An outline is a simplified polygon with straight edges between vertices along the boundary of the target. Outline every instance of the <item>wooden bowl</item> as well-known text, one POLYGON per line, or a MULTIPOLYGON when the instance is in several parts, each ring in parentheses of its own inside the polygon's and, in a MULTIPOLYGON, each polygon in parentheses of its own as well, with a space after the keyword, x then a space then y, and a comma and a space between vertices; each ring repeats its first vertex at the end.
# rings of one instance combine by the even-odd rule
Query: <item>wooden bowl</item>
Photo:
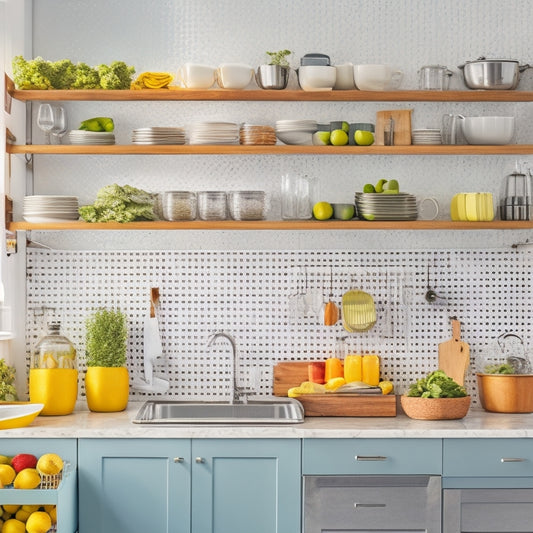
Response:
POLYGON ((401 405, 406 415, 411 418, 422 420, 442 420, 461 419, 466 415, 469 409, 471 401, 471 396, 456 398, 430 398, 410 397, 403 395, 401 397, 401 405))
POLYGON ((510 413, 529 413, 533 412, 533 374, 491 374, 477 373, 477 378, 478 388, 481 404, 484 409, 491 412, 510 413))

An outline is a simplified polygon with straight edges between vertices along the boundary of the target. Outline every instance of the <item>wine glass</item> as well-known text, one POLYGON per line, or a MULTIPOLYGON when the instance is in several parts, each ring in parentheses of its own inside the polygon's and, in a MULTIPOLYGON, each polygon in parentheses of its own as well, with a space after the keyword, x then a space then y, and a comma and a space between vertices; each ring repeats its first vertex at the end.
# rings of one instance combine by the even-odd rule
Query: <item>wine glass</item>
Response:
POLYGON ((53 106, 53 126, 51 130, 51 134, 58 139, 58 144, 62 143, 61 139, 67 131, 68 125, 67 117, 65 109, 61 106, 53 106))
POLYGON ((40 104, 38 112, 37 120, 37 124, 40 129, 45 132, 45 144, 50 144, 50 134, 54 124, 53 107, 49 104, 40 104))

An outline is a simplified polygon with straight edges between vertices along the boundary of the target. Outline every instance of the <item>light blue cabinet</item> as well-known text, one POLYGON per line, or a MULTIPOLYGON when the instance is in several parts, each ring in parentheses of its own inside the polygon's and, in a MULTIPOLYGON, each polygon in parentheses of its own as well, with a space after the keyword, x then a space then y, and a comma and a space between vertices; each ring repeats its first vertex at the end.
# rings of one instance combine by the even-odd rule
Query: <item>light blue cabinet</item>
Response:
POLYGON ((169 439, 81 439, 79 445, 79 463, 80 533, 152 532, 157 533, 280 533, 300 531, 301 469, 300 439, 169 439))
POLYGON ((190 469, 191 445, 189 439, 80 439, 79 444, 79 500, 80 504, 79 521, 79 533, 134 533, 138 532, 161 533, 190 533, 190 469))
POLYGON ((192 533, 291 533, 300 531, 301 483, 300 452, 300 439, 199 439, 192 442, 193 459, 192 472, 192 533))

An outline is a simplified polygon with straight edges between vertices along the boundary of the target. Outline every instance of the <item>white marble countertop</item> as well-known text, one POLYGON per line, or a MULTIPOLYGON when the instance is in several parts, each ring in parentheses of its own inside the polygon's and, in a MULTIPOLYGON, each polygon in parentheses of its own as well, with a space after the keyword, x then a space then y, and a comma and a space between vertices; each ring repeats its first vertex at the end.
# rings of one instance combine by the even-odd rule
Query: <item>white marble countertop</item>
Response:
POLYGON ((134 424, 132 420, 143 402, 129 404, 125 411, 116 413, 94 413, 82 408, 77 409, 73 414, 65 416, 39 416, 28 427, 0 431, 0 437, 5 438, 533 438, 533 414, 513 414, 489 413, 481 409, 472 409, 464 419, 449 421, 423 421, 411 419, 402 414, 395 417, 382 418, 309 417, 301 424, 261 426, 241 425, 220 426, 209 425, 157 426, 134 424))

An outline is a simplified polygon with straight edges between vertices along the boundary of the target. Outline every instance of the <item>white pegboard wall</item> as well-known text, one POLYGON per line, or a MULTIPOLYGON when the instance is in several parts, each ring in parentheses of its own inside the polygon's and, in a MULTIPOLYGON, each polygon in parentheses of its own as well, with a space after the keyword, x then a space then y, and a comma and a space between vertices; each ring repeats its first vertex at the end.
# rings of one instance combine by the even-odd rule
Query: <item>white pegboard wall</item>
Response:
MULTIPOLYGON (((404 392, 410 383, 438 366, 438 343, 451 338, 450 315, 462 321, 462 338, 471 346, 472 364, 466 385, 476 401, 475 362, 488 354, 496 355, 495 340, 501 333, 512 332, 522 336, 526 347, 531 344, 529 324, 532 310, 531 258, 527 250, 491 251, 243 251, 64 251, 27 249, 27 366, 31 351, 42 333, 47 320, 53 318, 61 321, 63 333, 71 339, 78 349, 80 370, 84 370, 84 321, 91 312, 100 307, 120 307, 129 317, 128 367, 132 378, 143 376, 143 322, 148 312, 150 287, 158 287, 160 292, 159 318, 164 354, 156 363, 155 373, 171 383, 166 397, 178 399, 202 398, 214 400, 226 398, 231 375, 229 366, 230 344, 221 339, 208 349, 207 340, 211 333, 222 330, 231 334, 237 341, 239 361, 238 384, 254 389, 262 396, 271 394, 273 365, 279 361, 323 360, 332 353, 337 337, 346 336, 351 353, 380 353, 383 378, 393 380, 398 393, 404 392), (348 334, 340 323, 333 327, 324 327, 314 313, 295 315, 289 298, 299 291, 318 292, 327 301, 331 289, 334 300, 340 305, 343 293, 355 286, 373 295, 379 319, 373 329, 364 334, 348 334), (441 298, 431 305, 423 298, 428 288, 434 289, 441 298)), ((145 398, 147 394, 132 390, 131 399, 145 398)), ((79 388, 83 395, 83 378, 79 388)))

